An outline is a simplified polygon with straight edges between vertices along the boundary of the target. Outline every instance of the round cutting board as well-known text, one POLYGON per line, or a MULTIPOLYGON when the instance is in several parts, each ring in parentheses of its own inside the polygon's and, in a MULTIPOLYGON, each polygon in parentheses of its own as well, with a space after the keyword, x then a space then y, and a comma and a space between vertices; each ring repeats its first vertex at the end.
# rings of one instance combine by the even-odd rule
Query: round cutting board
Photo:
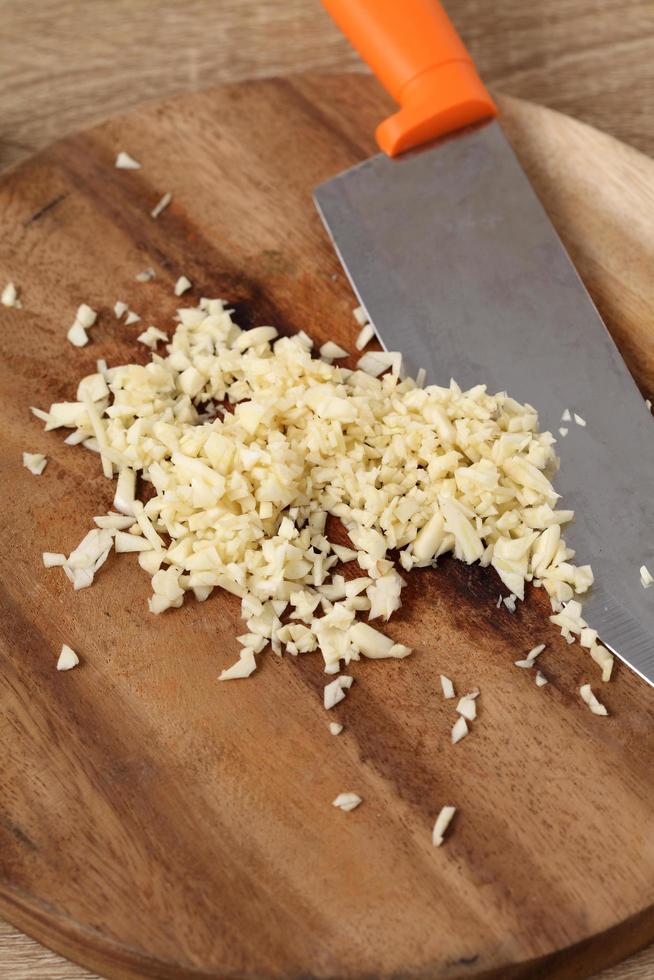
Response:
MULTIPOLYGON (((372 128, 390 107, 371 78, 309 76, 228 87, 144 108, 53 146, 0 181, 0 271, 21 286, 23 310, 0 310, 1 465, 3 470, 1 623, 0 914, 44 943, 110 977, 504 977, 581 975, 640 946, 654 935, 653 692, 620 664, 608 686, 580 647, 568 647, 548 621, 545 597, 534 591, 513 615, 495 606, 499 590, 494 573, 445 559, 437 570, 413 572, 388 634, 416 649, 408 661, 354 664, 355 684, 346 700, 328 715, 323 708, 320 656, 261 656, 259 670, 246 682, 218 684, 218 673, 236 657, 240 603, 226 594, 155 617, 147 612, 149 581, 132 556, 112 556, 91 588, 75 594, 60 570, 41 567, 42 550, 69 552, 113 498, 95 455, 64 445, 61 432, 44 433, 28 408, 74 397, 77 378, 93 371, 100 356, 112 364, 144 355, 134 338, 148 322, 169 330, 177 304, 171 287, 182 272, 195 284, 190 299, 217 295, 233 302, 242 325, 274 322, 283 332, 304 328, 320 343, 329 338, 354 349, 353 297, 310 200, 314 185, 373 152, 372 128), (453 706, 439 694, 439 673, 452 677, 459 693, 480 686, 479 716, 466 740, 450 746, 453 706), (100 311, 87 348, 74 349, 64 336, 81 301, 100 311), (538 642, 548 643, 540 664, 551 682, 543 689, 512 663, 538 642), (459 808, 445 847, 431 847, 433 817, 446 802, 459 808), (578 700, 578 687, 591 679, 612 717, 597 718, 578 700), (81 666, 68 674, 54 670, 63 641, 80 652, 81 666), (38 479, 20 465, 22 450, 46 453, 49 466, 38 479), (365 802, 353 813, 338 812, 330 801, 345 789, 358 792, 365 802), (140 323, 127 328, 110 311, 118 298, 142 315, 140 323), (116 170, 112 161, 124 149, 143 163, 139 171, 116 170), (156 221, 149 211, 167 190, 173 202, 156 221), (151 265, 157 278, 140 284, 134 275, 151 265), (328 732, 329 720, 345 724, 337 739, 328 732)), ((640 186, 642 157, 609 139, 546 110, 503 99, 504 124, 642 386, 654 385, 651 284, 641 273, 651 259, 652 195, 640 186)))

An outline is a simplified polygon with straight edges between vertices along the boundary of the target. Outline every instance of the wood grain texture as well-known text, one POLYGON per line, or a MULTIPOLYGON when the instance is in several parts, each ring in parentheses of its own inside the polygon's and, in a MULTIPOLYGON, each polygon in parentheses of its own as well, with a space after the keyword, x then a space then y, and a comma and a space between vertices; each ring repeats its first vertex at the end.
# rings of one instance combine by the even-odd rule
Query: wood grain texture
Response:
MULTIPOLYGON (((23 158, 60 137, 149 100, 204 88, 221 82, 307 70, 361 70, 361 63, 315 0, 92 0, 0 0, 0 168, 23 158)), ((505 92, 557 108, 596 126, 652 155, 654 151, 654 6, 650 0, 551 0, 546 3, 526 3, 516 0, 448 0, 446 5, 488 83, 505 92)))
MULTIPOLYGON (((411 662, 356 664, 357 685, 337 713, 347 729, 337 740, 329 735, 320 696, 324 678, 318 657, 267 659, 253 680, 219 687, 216 674, 235 654, 239 604, 227 595, 153 619, 146 611, 147 579, 130 558, 109 563, 92 589, 74 595, 58 571, 40 569, 41 550, 69 550, 112 496, 93 456, 63 445, 60 433, 43 434, 27 407, 65 398, 100 355, 112 363, 133 356, 137 328, 119 327, 108 312, 119 295, 151 321, 166 327, 176 305, 171 286, 182 270, 195 282, 195 295, 223 295, 234 301, 244 322, 274 322, 284 330, 309 329, 316 338, 353 342, 352 296, 310 203, 310 190, 320 180, 371 152, 373 123, 388 108, 373 80, 357 76, 254 83, 148 107, 53 147, 5 177, 0 187, 0 268, 23 286, 24 311, 3 311, 1 378, 3 483, 9 488, 2 520, 2 742, 8 751, 0 775, 0 911, 16 925, 78 961, 110 977, 273 976, 582 976, 644 944, 654 933, 651 761, 654 749, 650 690, 622 667, 604 696, 615 717, 597 720, 577 701, 578 684, 597 674, 581 651, 570 649, 546 622, 543 597, 535 593, 515 617, 495 611, 497 585, 491 574, 453 562, 411 576, 404 607, 388 630, 418 649, 411 662), (452 675, 461 691, 477 683, 482 689, 481 716, 471 737, 452 751, 448 744, 450 713, 436 693, 439 671, 452 675), (537 638, 548 642, 549 687, 540 692, 511 662, 537 638), (83 299, 102 313, 90 347, 73 351, 63 337, 72 313, 83 299), (434 852, 428 834, 441 803, 454 801, 461 810, 447 847, 434 852), (340 814, 328 802, 345 787, 358 790, 366 803, 352 815, 340 814), (80 651, 84 665, 69 675, 53 670, 63 640, 80 651), (22 449, 46 451, 51 463, 37 480, 19 465, 22 449), (128 148, 145 166, 138 173, 117 172, 111 164, 118 148, 128 148), (164 190, 173 190, 174 202, 157 223, 147 213, 164 190), (155 282, 141 286, 132 277, 147 264, 157 269, 155 282)), ((528 130, 556 132, 556 120, 543 108, 531 123, 527 108, 507 100, 504 109, 519 152, 528 160, 528 130)), ((608 224, 605 263, 619 283, 630 227, 608 224)), ((622 208, 619 186, 647 165, 635 154, 617 158, 615 203, 622 208)), ((598 134, 577 129, 576 166, 598 134)), ((547 203, 548 171, 532 164, 532 173, 547 203)), ((642 286, 643 310, 652 309, 649 283, 642 286)), ((651 357, 645 327, 640 341, 651 357)))

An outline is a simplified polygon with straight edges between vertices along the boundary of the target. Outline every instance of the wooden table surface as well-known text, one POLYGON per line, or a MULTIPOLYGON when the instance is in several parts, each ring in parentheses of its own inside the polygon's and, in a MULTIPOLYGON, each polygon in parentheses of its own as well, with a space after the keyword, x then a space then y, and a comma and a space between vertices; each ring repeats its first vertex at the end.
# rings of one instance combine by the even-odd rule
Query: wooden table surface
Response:
MULTIPOLYGON (((60 137, 143 102, 228 81, 301 70, 360 70, 361 64, 314 0, 133 0, 0 0, 0 169, 13 164, 60 137)), ((545 4, 526 3, 522 0, 449 0, 447 6, 487 81, 497 89, 552 106, 592 124, 654 156, 654 2, 647 0, 550 0, 545 4)), ((54 955, 0 920, 0 977, 9 980, 88 980, 92 974, 54 955)), ((604 980, 643 980, 654 977, 654 948, 649 949, 601 975, 604 980)))

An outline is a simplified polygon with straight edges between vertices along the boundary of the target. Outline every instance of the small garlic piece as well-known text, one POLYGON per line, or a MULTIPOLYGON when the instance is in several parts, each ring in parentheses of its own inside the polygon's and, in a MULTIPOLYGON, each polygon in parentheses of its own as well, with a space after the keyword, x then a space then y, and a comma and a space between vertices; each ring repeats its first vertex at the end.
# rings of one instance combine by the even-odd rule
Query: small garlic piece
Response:
POLYGON ((174 294, 179 297, 184 294, 183 293, 192 288, 192 283, 185 275, 181 275, 177 280, 174 287, 174 294))
POLYGON ((446 805, 440 811, 435 822, 432 833, 432 844, 435 846, 441 846, 444 840, 445 833, 456 811, 456 807, 452 806, 446 805))
POLYGON ((8 282, 4 287, 0 295, 0 304, 8 308, 21 308, 22 304, 18 296, 17 288, 13 282, 8 282))
POLYGON ((461 740, 470 732, 464 716, 460 716, 452 727, 451 734, 451 741, 453 745, 458 743, 461 740))
POLYGON ((604 705, 599 701, 593 692, 590 684, 585 684, 580 687, 580 695, 582 699, 589 707, 592 713, 602 716, 608 716, 608 711, 604 705))
POLYGON ((63 643, 57 663, 56 669, 59 671, 66 671, 73 668, 79 664, 79 657, 71 647, 63 643))
POLYGON ((38 476, 42 474, 47 465, 48 461, 45 455, 38 453, 33 453, 23 452, 22 456, 23 466, 27 468, 32 474, 38 476))
POLYGON ((167 207, 168 207, 172 200, 172 195, 170 192, 166 192, 151 211, 151 217, 156 220, 167 207))
POLYGON ((346 812, 351 811, 360 805, 362 801, 361 797, 352 792, 347 792, 339 794, 333 801, 331 805, 346 812))
POLYGON ((440 674, 440 681, 444 698, 447 699, 451 699, 455 697, 455 691, 453 683, 447 676, 440 674))
POLYGON ((115 167, 118 169, 137 170, 141 168, 141 164, 129 154, 124 151, 119 151, 115 161, 115 167))

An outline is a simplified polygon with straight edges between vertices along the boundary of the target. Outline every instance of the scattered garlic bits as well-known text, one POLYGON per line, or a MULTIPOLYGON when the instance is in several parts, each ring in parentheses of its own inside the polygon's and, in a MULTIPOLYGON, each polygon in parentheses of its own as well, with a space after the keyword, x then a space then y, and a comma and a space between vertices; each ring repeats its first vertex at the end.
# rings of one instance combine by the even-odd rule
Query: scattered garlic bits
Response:
POLYGON ((332 682, 326 685, 324 689, 324 705, 325 709, 329 710, 345 698, 345 691, 350 688, 353 682, 354 677, 344 675, 337 678, 332 682))
POLYGON ((343 730, 343 725, 339 723, 335 722, 331 722, 329 725, 329 730, 332 735, 335 736, 339 735, 343 730))
POLYGON ((608 716, 608 711, 604 705, 599 701, 593 692, 590 684, 586 684, 580 687, 580 695, 582 699, 589 707, 592 713, 602 716, 608 716))
POLYGON ((444 699, 453 699, 455 696, 455 691, 453 683, 450 678, 444 675, 440 675, 440 681, 444 699))
POLYGON ((115 162, 115 168, 119 169, 136 170, 141 169, 141 164, 134 158, 124 151, 120 151, 117 155, 115 162))
POLYGON ((466 695, 459 700, 456 709, 457 713, 467 721, 474 721, 477 715, 476 708, 476 697, 478 692, 466 695))
POLYGON ((4 287, 0 295, 0 304, 8 308, 14 308, 18 309, 22 308, 22 303, 18 296, 17 288, 13 282, 8 282, 4 287))
POLYGON ((135 281, 142 283, 146 283, 154 279, 156 275, 155 270, 149 266, 148 268, 139 273, 135 277, 135 281))
POLYGON ((169 338, 167 334, 152 325, 151 325, 137 337, 137 341, 154 350, 159 342, 167 342, 169 338))
POLYGON ((597 632, 589 628, 581 613, 581 604, 575 600, 570 600, 556 613, 550 617, 551 621, 560 627, 561 633, 568 642, 574 642, 575 636, 578 636, 582 647, 587 648, 591 657, 601 668, 602 672, 602 679, 605 683, 610 680, 614 662, 613 656, 607 649, 597 642, 597 632))
POLYGON ((81 304, 77 311, 75 319, 67 334, 67 338, 72 345, 79 347, 85 346, 88 342, 88 337, 87 330, 96 323, 97 313, 86 304, 81 304))
POLYGON ((515 666, 522 668, 529 669, 533 667, 538 656, 542 653, 545 648, 545 644, 540 644, 530 650, 526 657, 526 658, 518 660, 514 662, 515 666))
POLYGON ((183 293, 192 288, 192 283, 185 275, 181 275, 178 279, 175 284, 174 288, 174 292, 176 296, 180 297, 183 293))
POLYGON ((43 552, 42 559, 44 567, 48 568, 62 566, 66 563, 66 557, 64 554, 51 552, 43 552))
MULTIPOLYGON (((556 468, 552 434, 539 431, 536 411, 504 394, 490 395, 481 384, 465 392, 458 385, 421 387, 397 374, 347 370, 313 355, 313 340, 305 334, 280 338, 272 325, 241 331, 222 301, 203 299, 197 308, 182 308, 165 356, 152 353, 149 363, 115 366, 81 381, 76 401, 56 403, 48 411, 34 410, 47 429, 70 428, 68 439, 98 453, 105 475, 118 478, 114 510, 137 521, 136 527, 95 527, 63 566, 76 588, 87 587, 109 550, 138 551, 138 562, 152 579, 151 611, 156 614, 181 605, 189 591, 201 602, 217 587, 240 597, 246 631, 238 641, 245 653, 222 677, 244 677, 268 643, 276 654, 300 655, 319 649, 328 675, 357 659, 406 658, 412 650, 383 633, 383 624, 400 607, 405 571, 432 564, 447 552, 468 564, 479 561, 496 569, 515 604, 530 580, 546 589, 558 614, 593 583, 589 566, 575 567, 560 530, 574 513, 556 508, 558 497, 547 475, 556 468), (340 519, 349 535, 348 547, 332 545, 325 534, 328 514, 340 519), (338 570, 339 562, 357 560, 360 577, 348 583, 338 570), (146 504, 138 501, 137 477, 150 485, 146 504), (398 551, 400 571, 391 556, 398 551)), ((466 733, 462 716, 455 731, 466 733)))
POLYGON ((648 569, 646 565, 642 565, 639 571, 640 575, 640 580, 643 588, 647 589, 654 583, 654 579, 648 569))
POLYGON ((347 812, 352 811, 361 804, 362 800, 356 793, 350 792, 346 792, 338 795, 332 803, 333 806, 347 812))
POLYGON ((244 649, 241 653, 239 660, 229 668, 222 671, 219 677, 220 681, 230 680, 235 679, 246 678, 252 674, 256 668, 256 662, 254 654, 251 649, 244 649))
POLYGON ((329 361, 345 358, 348 356, 348 352, 333 341, 327 341, 320 348, 320 357, 329 361))
POLYGON ((47 465, 48 461, 44 455, 39 453, 33 453, 23 452, 22 456, 23 466, 27 468, 32 474, 38 476, 42 474, 47 465))
POLYGON ((371 323, 365 323, 362 327, 355 341, 355 348, 360 351, 374 338, 374 329, 371 323))
POLYGON ((445 833, 448 828, 451 821, 456 812, 456 807, 447 805, 443 807, 439 813, 433 828, 432 837, 432 844, 435 846, 440 846, 443 844, 445 833))
POLYGON ((456 744, 469 734, 469 729, 465 717, 460 716, 453 726, 451 732, 451 742, 454 746, 456 744))
POLYGON ((57 671, 66 671, 73 668, 79 664, 79 657, 71 647, 63 643, 57 663, 57 671))
POLYGON ((151 217, 156 220, 167 207, 168 207, 172 200, 172 193, 166 192, 151 211, 151 217))

